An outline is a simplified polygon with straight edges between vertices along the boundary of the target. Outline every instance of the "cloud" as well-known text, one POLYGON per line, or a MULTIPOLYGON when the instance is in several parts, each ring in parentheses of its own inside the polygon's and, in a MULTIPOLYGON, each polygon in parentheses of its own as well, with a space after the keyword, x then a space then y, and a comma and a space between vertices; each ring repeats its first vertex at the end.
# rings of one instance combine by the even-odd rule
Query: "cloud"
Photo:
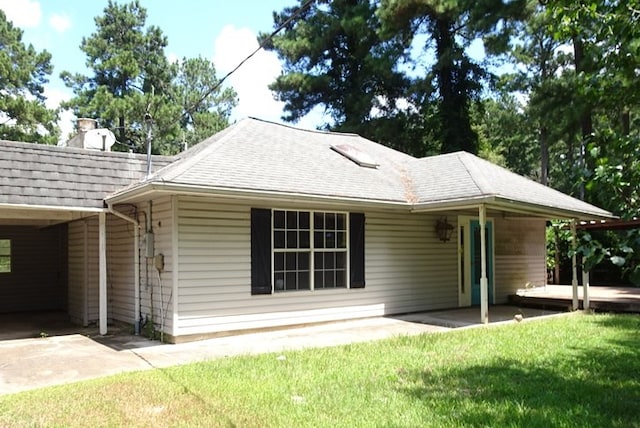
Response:
MULTIPOLYGON (((62 110, 60 113, 59 119, 57 123, 61 131, 59 142, 67 141, 74 132, 75 128, 75 122, 76 118, 71 110, 62 110)), ((46 98, 45 104, 47 108, 54 109, 58 108, 63 101, 68 101, 73 96, 70 92, 63 90, 52 88, 46 88, 44 94, 46 98)))
POLYGON ((40 24, 42 16, 42 12, 40 4, 38 1, 24 0, 0 0, 0 7, 4 12, 8 20, 13 22, 14 26, 24 28, 29 28, 36 27, 40 24))
MULTIPOLYGON (((279 122, 284 103, 275 100, 273 95, 268 87, 282 71, 280 63, 275 53, 260 50, 227 79, 226 83, 234 88, 238 95, 239 102, 232 115, 232 119, 238 119, 249 116, 279 122)), ((222 77, 238 65, 259 46, 254 32, 247 28, 237 28, 232 25, 227 25, 221 31, 214 43, 214 50, 213 61, 216 67, 218 77, 222 77)))
POLYGON ((71 21, 69 17, 65 15, 54 14, 50 16, 49 22, 50 26, 58 33, 62 33, 71 27, 71 21))

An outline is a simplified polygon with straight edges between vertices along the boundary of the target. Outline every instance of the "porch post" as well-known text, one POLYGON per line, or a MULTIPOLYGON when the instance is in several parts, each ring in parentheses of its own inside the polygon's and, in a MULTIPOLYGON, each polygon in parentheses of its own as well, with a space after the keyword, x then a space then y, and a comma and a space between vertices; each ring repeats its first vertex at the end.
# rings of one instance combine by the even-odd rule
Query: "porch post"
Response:
POLYGON ((481 314, 481 323, 486 324, 489 322, 488 315, 488 288, 486 243, 486 209, 485 205, 480 205, 479 210, 480 241, 481 255, 481 267, 480 290, 481 314))
POLYGON ((99 331, 101 335, 107 335, 107 279, 106 256, 106 213, 100 211, 99 216, 99 331))
POLYGON ((582 279, 583 295, 583 309, 587 312, 590 308, 589 285, 590 277, 590 273, 584 269, 584 264, 582 265, 583 271, 582 279))
POLYGON ((579 305, 578 292, 577 265, 577 254, 576 256, 577 243, 576 220, 575 219, 571 221, 572 247, 573 251, 572 260, 572 308, 574 311, 578 309, 579 305))

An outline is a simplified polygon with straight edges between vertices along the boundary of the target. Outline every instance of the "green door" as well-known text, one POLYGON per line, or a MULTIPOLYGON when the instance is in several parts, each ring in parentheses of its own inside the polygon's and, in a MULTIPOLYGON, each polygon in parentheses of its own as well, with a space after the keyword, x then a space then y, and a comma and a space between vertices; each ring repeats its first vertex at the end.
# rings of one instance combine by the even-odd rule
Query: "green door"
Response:
MULTIPOLYGON (((471 305, 480 305, 480 289, 481 267, 481 249, 480 226, 478 220, 472 220, 470 224, 471 226, 470 236, 471 276, 472 284, 471 305)), ((493 253, 492 230, 492 222, 487 221, 485 226, 486 252, 486 267, 488 282, 488 302, 493 303, 493 253)))

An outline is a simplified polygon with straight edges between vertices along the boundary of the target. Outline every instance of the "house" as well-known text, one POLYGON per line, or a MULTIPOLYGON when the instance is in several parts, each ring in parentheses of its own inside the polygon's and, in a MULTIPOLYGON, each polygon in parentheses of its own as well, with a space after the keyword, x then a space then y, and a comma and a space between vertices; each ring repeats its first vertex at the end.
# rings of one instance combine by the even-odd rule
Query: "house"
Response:
POLYGON ((487 321, 489 305, 507 302, 507 296, 528 284, 544 285, 546 279, 545 222, 549 219, 607 219, 613 214, 544 186, 464 152, 417 159, 355 135, 304 130, 250 118, 242 120, 175 157, 152 157, 149 175, 145 156, 7 142, 0 143, 0 269, 0 312, 63 309, 80 324, 98 322, 103 335, 110 319, 133 324, 137 330, 154 327, 169 341, 177 342, 258 329, 475 305, 479 305, 479 320, 487 321))

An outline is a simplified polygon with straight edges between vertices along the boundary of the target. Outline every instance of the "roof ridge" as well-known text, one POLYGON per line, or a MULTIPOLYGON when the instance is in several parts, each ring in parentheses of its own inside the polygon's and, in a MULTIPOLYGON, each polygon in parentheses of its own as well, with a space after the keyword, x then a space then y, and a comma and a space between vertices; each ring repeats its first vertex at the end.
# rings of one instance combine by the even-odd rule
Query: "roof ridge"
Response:
POLYGON ((309 129, 297 127, 293 125, 277 122, 272 121, 251 116, 247 116, 247 120, 248 119, 265 123, 279 126, 291 129, 297 131, 313 133, 324 135, 337 136, 348 136, 364 138, 360 135, 356 133, 342 132, 326 130, 316 129, 309 129))
POLYGON ((485 179, 484 172, 479 167, 478 169, 475 161, 482 159, 470 153, 463 151, 452 153, 452 154, 457 156, 460 161, 469 175, 471 179, 481 193, 487 195, 495 195, 496 191, 489 181, 485 179))

